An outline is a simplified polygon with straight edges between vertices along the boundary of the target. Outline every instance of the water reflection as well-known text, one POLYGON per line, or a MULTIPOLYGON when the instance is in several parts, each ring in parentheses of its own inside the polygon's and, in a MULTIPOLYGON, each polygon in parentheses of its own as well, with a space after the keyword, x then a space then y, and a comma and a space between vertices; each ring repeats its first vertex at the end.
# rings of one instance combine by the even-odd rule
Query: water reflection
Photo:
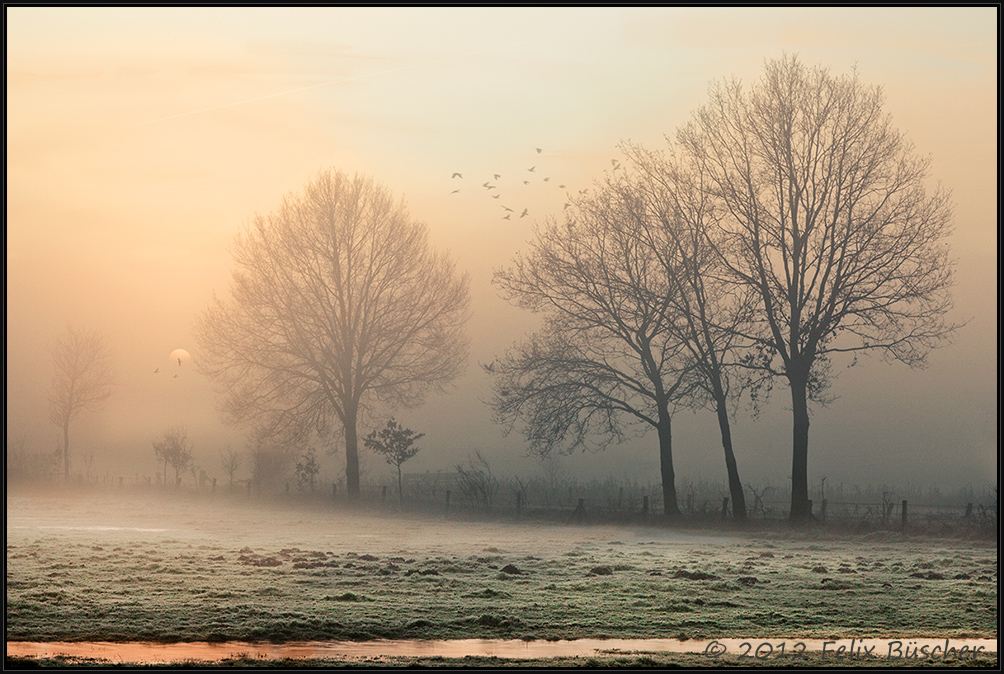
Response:
POLYGON ((112 662, 147 664, 167 663, 190 660, 210 662, 242 657, 269 659, 339 658, 430 657, 462 658, 468 656, 492 656, 511 659, 529 659, 601 655, 621 653, 695 653, 715 657, 728 654, 760 659, 809 652, 823 652, 839 657, 873 655, 890 659, 943 659, 947 656, 966 659, 975 653, 984 654, 997 653, 997 639, 944 639, 891 638, 885 639, 802 640, 792 639, 755 640, 733 639, 707 640, 647 639, 591 639, 544 641, 475 639, 457 640, 380 640, 361 642, 291 642, 282 644, 237 642, 210 643, 204 642, 171 643, 57 642, 6 642, 7 656, 46 658, 60 656, 106 660, 112 662))

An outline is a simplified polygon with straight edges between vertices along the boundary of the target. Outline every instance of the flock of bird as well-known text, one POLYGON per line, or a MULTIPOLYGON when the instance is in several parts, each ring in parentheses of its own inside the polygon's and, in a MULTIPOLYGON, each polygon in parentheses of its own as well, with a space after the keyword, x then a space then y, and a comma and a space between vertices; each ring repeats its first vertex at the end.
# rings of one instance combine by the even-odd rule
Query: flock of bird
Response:
MULTIPOLYGON (((492 184, 501 182, 502 175, 498 173, 494 173, 490 179, 485 181, 481 186, 489 195, 493 199, 500 200, 502 196, 499 192, 491 194, 491 190, 498 190, 498 184, 492 184)), ((506 214, 500 219, 507 220, 511 220, 518 211, 500 202, 499 206, 506 214)), ((520 219, 526 217, 530 214, 528 208, 522 208, 516 219, 520 219)), ((462 172, 454 172, 451 177, 451 180, 460 179, 464 179, 462 172)), ((536 175, 530 177, 536 177, 537 164, 526 169, 527 172, 536 175)), ((533 184, 532 179, 524 178, 521 182, 524 187, 533 184)), ((551 181, 551 176, 545 176, 540 181, 547 183, 551 181)), ((537 156, 543 153, 543 148, 535 148, 537 156)), ((452 191, 451 194, 456 194, 462 190, 458 188, 452 191)), ((563 183, 556 186, 560 189, 567 188, 563 183)), ((566 202, 565 209, 572 204, 566 202)))
MULTIPOLYGON (((503 175, 494 172, 491 177, 480 185, 492 199, 501 200, 502 195, 499 191, 492 194, 492 190, 498 190, 503 175)), ((533 175, 521 179, 523 188, 534 183, 531 178, 538 178, 537 165, 535 164, 526 169, 526 172, 533 175)), ((518 210, 512 208, 500 201, 499 205, 504 214, 500 219, 511 220, 518 210)), ((464 179, 463 173, 456 171, 452 173, 451 180, 464 179)), ((527 217, 530 213, 528 208, 523 208, 516 219, 527 217)), ((563 206, 564 211, 572 206, 571 200, 566 191, 566 200, 563 206)), ((614 170, 621 168, 620 163, 617 159, 610 159, 614 170)), ((551 183, 551 176, 543 176, 538 182, 551 183)), ((541 155, 544 149, 537 146, 535 150, 537 155, 541 155)), ((558 189, 565 190, 566 184, 556 184, 558 189)), ((461 188, 451 190, 451 195, 459 193, 461 188)), ((580 196, 588 190, 579 190, 580 196)))

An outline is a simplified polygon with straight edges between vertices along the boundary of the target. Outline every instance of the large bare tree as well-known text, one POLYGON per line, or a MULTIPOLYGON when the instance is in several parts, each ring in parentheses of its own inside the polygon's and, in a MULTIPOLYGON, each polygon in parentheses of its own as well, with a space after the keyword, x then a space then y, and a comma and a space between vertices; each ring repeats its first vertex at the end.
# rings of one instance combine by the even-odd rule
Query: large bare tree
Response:
POLYGON ((70 478, 70 423, 85 410, 94 411, 113 393, 115 377, 111 362, 111 352, 106 336, 96 331, 67 326, 64 334, 57 339, 52 350, 54 372, 49 397, 50 421, 62 429, 62 455, 65 480, 70 478))
POLYGON ((748 366, 757 356, 750 338, 755 319, 756 296, 748 287, 728 283, 714 242, 715 200, 706 190, 705 177, 698 168, 681 162, 674 152, 656 152, 631 143, 622 146, 626 156, 625 171, 633 178, 610 184, 612 188, 627 191, 622 198, 636 210, 637 233, 662 263, 670 289, 669 300, 678 319, 673 326, 676 335, 690 356, 694 376, 689 403, 694 407, 706 407, 715 412, 719 425, 734 518, 741 523, 747 519, 744 494, 734 450, 729 408, 745 392, 751 393, 754 409, 764 384, 764 376, 748 366))
POLYGON ((463 371, 468 345, 465 330, 469 304, 468 277, 457 273, 453 261, 429 248, 426 226, 411 219, 403 203, 370 179, 329 170, 320 172, 300 193, 288 195, 274 213, 255 216, 233 246, 235 267, 228 300, 216 299, 197 321, 196 333, 205 353, 201 366, 224 394, 223 415, 231 422, 264 424, 286 438, 331 430, 333 422, 344 431, 347 485, 350 496, 359 495, 358 421, 372 401, 406 406, 419 404, 428 391, 441 390, 463 371))
POLYGON ((528 253, 517 256, 512 268, 496 271, 494 282, 513 303, 544 315, 543 328, 485 368, 494 375, 492 406, 497 420, 509 431, 519 419, 532 449, 545 456, 553 450, 567 452, 591 447, 600 448, 625 437, 628 424, 657 430, 665 514, 669 517, 678 515, 672 448, 672 414, 678 399, 685 396, 689 383, 686 354, 674 331, 674 290, 651 247, 638 235, 633 193, 601 186, 593 193, 573 199, 575 207, 566 211, 565 222, 550 221, 538 230, 528 253))
POLYGON ((833 354, 873 350, 914 367, 924 365, 927 353, 944 342, 957 327, 946 320, 954 271, 946 243, 952 220, 951 196, 939 187, 930 193, 925 185, 930 164, 894 126, 883 108, 882 88, 861 84, 856 73, 836 76, 823 67, 806 67, 793 55, 766 62, 763 77, 748 89, 735 79, 711 84, 708 101, 675 136, 687 157, 706 178, 706 188, 716 201, 721 257, 734 281, 756 292, 763 322, 761 345, 774 355, 769 371, 788 382, 792 399, 793 427, 791 518, 803 519, 809 516, 807 466, 810 401, 824 401, 833 354))

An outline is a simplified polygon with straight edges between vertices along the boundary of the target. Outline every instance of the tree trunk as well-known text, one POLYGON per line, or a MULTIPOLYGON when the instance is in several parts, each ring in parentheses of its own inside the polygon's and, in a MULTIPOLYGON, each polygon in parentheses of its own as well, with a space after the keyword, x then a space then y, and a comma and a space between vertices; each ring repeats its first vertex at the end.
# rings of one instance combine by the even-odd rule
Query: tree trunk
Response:
POLYGON ((398 475, 399 497, 399 502, 403 504, 403 494, 402 479, 401 464, 397 464, 398 471, 398 475))
POLYGON ((64 481, 69 481, 70 475, 69 450, 68 451, 69 443, 69 422, 68 420, 64 422, 63 427, 64 442, 63 447, 64 477, 64 481))
POLYGON ((360 482, 357 425, 358 405, 351 405, 347 411, 344 427, 346 450, 346 472, 347 492, 349 499, 358 499, 360 491, 360 482))
POLYGON ((805 521, 809 518, 808 496, 807 461, 809 423, 806 377, 797 376, 789 378, 792 399, 793 421, 793 445, 791 487, 791 504, 790 519, 794 521, 805 521))
POLYGON ((730 424, 724 395, 716 401, 717 413, 725 457, 730 493, 732 501, 733 517, 736 522, 747 522, 747 515, 743 490, 739 476, 736 462, 733 451, 730 424))
POLYGON ((660 452, 660 462, 662 477, 664 512, 668 520, 676 519, 680 514, 678 506, 675 485, 675 474, 673 466, 672 451, 671 418, 667 410, 659 409, 658 433, 660 452))

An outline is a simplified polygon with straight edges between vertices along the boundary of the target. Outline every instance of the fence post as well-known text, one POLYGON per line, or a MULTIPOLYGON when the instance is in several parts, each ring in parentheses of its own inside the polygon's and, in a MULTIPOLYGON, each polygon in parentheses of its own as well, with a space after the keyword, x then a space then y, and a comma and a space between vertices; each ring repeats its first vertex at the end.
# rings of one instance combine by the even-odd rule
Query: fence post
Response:
POLYGON ((825 497, 822 501, 820 515, 820 520, 825 522, 826 518, 827 505, 828 501, 825 497))
POLYGON ((337 483, 333 482, 332 485, 332 497, 333 501, 336 500, 337 494, 337 483))
POLYGON ((727 497, 723 497, 721 516, 722 514, 722 521, 726 521, 727 517, 728 510, 729 498, 727 497))
POLYGON ((907 524, 908 514, 907 516, 908 510, 908 503, 906 499, 902 500, 901 525, 904 529, 907 524))
POLYGON ((643 517, 647 518, 649 510, 649 499, 648 495, 644 495, 643 498, 642 513, 643 517))

